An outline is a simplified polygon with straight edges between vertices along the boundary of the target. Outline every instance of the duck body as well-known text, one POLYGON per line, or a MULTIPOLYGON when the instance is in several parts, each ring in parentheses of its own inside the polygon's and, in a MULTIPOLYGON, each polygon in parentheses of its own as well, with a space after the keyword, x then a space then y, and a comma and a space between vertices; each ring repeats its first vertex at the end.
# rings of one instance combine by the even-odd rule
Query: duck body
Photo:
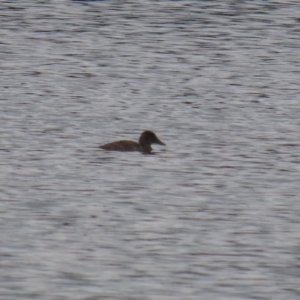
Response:
POLYGON ((117 151, 142 151, 141 146, 136 142, 129 140, 119 140, 121 141, 117 141, 105 144, 99 147, 106 150, 117 151))
POLYGON ((141 135, 138 143, 130 140, 122 140, 113 142, 100 146, 101 149, 103 149, 111 151, 137 151, 145 153, 151 153, 152 149, 150 144, 156 144, 165 145, 163 142, 158 139, 156 135, 152 131, 146 130, 141 135))

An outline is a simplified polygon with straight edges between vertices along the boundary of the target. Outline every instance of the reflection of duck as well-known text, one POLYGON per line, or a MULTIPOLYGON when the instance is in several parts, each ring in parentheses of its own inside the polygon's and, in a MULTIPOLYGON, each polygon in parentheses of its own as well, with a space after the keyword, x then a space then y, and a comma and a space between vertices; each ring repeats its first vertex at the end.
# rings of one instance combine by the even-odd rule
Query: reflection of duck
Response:
POLYGON ((149 153, 152 151, 151 144, 156 144, 165 145, 163 142, 158 139, 154 132, 147 130, 146 129, 141 135, 138 143, 128 140, 123 140, 112 142, 101 146, 99 147, 106 150, 117 151, 139 151, 145 153, 149 153))

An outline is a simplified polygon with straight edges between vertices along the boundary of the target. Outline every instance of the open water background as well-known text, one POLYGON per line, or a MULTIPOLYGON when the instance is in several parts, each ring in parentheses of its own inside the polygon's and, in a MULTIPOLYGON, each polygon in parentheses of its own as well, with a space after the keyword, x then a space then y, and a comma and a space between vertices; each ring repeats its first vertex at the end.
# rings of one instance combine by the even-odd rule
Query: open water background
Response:
POLYGON ((151 300, 228 299, 232 300, 255 299, 300 299, 300 130, 300 3, 295 1, 151 1, 1 1, 0 6, 0 165, 0 300, 139 299, 151 300), (152 129, 167 146, 155 146, 156 156, 137 153, 108 152, 98 149, 99 145, 119 139, 137 139, 144 129, 152 129))

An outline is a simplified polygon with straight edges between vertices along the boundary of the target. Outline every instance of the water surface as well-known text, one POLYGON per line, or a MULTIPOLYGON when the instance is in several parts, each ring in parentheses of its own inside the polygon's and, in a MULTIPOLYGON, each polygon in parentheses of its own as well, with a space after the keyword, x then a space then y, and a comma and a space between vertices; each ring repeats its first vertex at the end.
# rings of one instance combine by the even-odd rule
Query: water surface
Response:
POLYGON ((299 53, 300 5, 295 1, 258 1, 2 1, 0 5, 1 105, 0 188, 0 264, 1 268, 0 295, 5 300, 46 299, 52 300, 83 299, 87 300, 104 299, 231 299, 299 299, 300 201, 299 82, 300 66, 299 53), (97 146, 119 139, 137 140, 144 129, 152 129, 167 146, 155 146, 155 155, 102 151, 97 146))

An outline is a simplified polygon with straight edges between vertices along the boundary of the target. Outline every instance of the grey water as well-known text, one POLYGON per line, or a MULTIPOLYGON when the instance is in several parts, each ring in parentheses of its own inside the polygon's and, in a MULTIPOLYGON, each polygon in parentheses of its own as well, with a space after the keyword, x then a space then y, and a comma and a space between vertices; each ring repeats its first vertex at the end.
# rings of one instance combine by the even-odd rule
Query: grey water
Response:
POLYGON ((30 1, 0 1, 0 165, 0 300, 148 299, 152 300, 233 299, 300 299, 300 293, 300 67, 300 3, 296 1, 125 1, 30 1), (153 130, 167 147, 154 145, 154 156, 137 153, 110 152, 99 149, 99 145, 120 139, 138 140, 140 133, 147 129, 153 130))

